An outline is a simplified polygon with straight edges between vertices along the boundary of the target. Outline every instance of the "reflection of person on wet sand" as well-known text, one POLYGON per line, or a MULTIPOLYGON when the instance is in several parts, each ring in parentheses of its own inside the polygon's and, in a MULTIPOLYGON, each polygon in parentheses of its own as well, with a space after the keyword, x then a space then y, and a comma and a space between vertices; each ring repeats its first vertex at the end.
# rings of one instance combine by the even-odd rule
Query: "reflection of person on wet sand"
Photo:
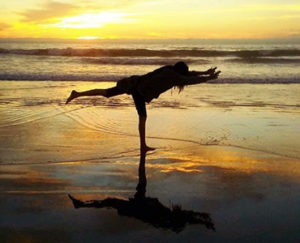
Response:
POLYGON ((153 148, 147 147, 145 139, 145 127, 147 115, 145 102, 149 103, 153 98, 158 98, 160 94, 174 87, 178 87, 181 91, 185 85, 192 85, 202 83, 213 79, 217 79, 220 71, 216 72, 216 67, 203 72, 193 71, 189 71, 188 66, 183 62, 179 62, 174 65, 164 66, 144 75, 138 76, 132 76, 118 81, 115 87, 107 89, 95 89, 82 92, 72 91, 65 104, 76 98, 84 96, 103 96, 108 98, 126 93, 132 95, 139 117, 139 121, 140 147, 142 151, 154 150, 153 148))
POLYGON ((164 206, 157 198, 145 197, 147 181, 145 171, 145 161, 146 153, 141 151, 139 169, 139 179, 134 198, 129 198, 128 200, 115 198, 107 198, 103 200, 99 200, 83 201, 76 199, 70 195, 69 196, 72 201, 75 208, 87 207, 100 208, 113 208, 117 210, 120 215, 136 218, 152 225, 155 227, 160 228, 170 229, 176 232, 179 232, 183 230, 186 224, 200 224, 204 225, 209 229, 215 230, 213 222, 208 213, 203 213, 187 210, 182 210, 180 206, 174 206, 171 208, 164 206))

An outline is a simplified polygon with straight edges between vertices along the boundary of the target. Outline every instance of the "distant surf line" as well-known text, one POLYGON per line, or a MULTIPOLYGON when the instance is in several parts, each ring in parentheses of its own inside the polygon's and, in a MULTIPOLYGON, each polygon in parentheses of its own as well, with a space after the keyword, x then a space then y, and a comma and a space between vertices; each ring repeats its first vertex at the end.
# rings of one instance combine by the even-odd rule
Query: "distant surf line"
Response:
POLYGON ((233 56, 246 58, 249 57, 268 57, 291 56, 300 56, 300 49, 275 49, 263 50, 259 49, 255 50, 210 50, 198 48, 175 49, 171 50, 162 49, 158 50, 150 49, 126 49, 122 48, 118 49, 79 48, 72 48, 61 48, 27 49, 10 49, 0 48, 0 54, 28 55, 49 56, 70 56, 93 57, 135 57, 203 57, 222 57, 233 56))
MULTIPOLYGON (((38 73, 34 74, 25 74, 27 73, 14 74, 0 73, 0 81, 27 81, 31 82, 38 81, 43 82, 54 81, 59 81, 88 82, 115 82, 123 78, 128 77, 124 75, 109 75, 111 74, 103 75, 95 75, 85 74, 81 75, 71 74, 42 74, 38 73)), ((284 77, 280 78, 276 77, 256 78, 248 78, 230 77, 220 78, 220 79, 207 82, 207 84, 267 84, 300 84, 300 77, 284 77)))

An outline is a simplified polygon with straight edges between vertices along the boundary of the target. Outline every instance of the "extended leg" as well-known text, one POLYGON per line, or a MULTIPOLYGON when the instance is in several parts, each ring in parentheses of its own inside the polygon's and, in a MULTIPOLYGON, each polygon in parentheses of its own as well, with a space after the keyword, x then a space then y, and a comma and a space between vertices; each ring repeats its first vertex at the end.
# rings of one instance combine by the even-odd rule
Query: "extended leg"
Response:
POLYGON ((82 201, 75 198, 69 194, 68 195, 69 197, 72 201, 75 208, 90 207, 96 208, 111 207, 117 209, 126 207, 129 201, 127 200, 120 199, 114 198, 109 198, 109 197, 103 200, 98 200, 82 201))
POLYGON ((114 96, 119 95, 125 93, 118 88, 116 87, 112 87, 114 88, 102 89, 94 89, 86 91, 80 92, 76 92, 78 91, 73 90, 70 95, 66 102, 67 105, 71 100, 72 100, 79 97, 86 96, 103 96, 108 98, 114 96))

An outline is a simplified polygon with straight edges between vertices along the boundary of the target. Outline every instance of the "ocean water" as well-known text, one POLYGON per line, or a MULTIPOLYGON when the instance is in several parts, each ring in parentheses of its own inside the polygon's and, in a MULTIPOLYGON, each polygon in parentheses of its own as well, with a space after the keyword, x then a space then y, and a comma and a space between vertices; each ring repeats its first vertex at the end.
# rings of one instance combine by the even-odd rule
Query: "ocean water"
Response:
POLYGON ((93 40, 95 41, 79 40, 8 40, 2 39, 0 43, 0 80, 22 80, 41 81, 45 80, 56 81, 115 81, 127 76, 143 74, 163 65, 173 64, 180 60, 186 62, 193 70, 203 70, 216 65, 222 73, 219 79, 212 82, 223 83, 300 83, 300 44, 274 41, 239 41, 187 40, 139 41, 93 40))

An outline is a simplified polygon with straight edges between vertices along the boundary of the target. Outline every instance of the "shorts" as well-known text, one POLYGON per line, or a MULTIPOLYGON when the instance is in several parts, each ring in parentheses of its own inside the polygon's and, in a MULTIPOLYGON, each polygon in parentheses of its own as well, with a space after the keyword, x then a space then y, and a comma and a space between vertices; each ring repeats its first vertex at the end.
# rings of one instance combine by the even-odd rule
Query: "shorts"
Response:
POLYGON ((146 107, 146 103, 145 99, 140 93, 135 90, 133 90, 133 92, 131 94, 135 104, 135 106, 139 116, 146 117, 147 117, 146 107))
MULTIPOLYGON (((145 117, 147 116, 145 99, 139 92, 134 89, 133 89, 131 93, 129 94, 131 94, 134 101, 137 112, 139 116, 145 117)), ((117 87, 114 87, 112 88, 107 89, 107 97, 110 97, 120 95, 126 93, 117 87)))

